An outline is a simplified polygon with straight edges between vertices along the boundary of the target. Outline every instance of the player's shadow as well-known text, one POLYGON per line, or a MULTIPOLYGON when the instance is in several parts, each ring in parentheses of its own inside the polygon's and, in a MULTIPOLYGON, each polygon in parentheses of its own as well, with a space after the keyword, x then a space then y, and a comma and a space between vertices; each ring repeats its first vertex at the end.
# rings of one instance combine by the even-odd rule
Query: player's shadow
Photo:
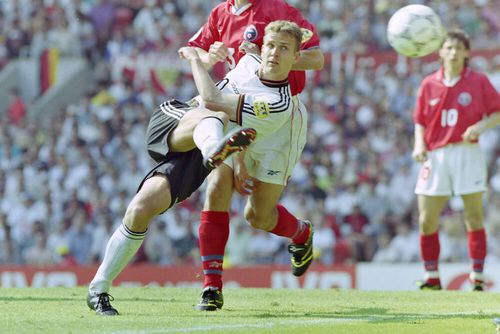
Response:
POLYGON ((438 320, 459 318, 464 319, 479 319, 490 318, 492 315, 484 314, 439 314, 403 313, 391 313, 389 309, 383 308, 345 308, 341 311, 323 312, 305 312, 299 309, 297 311, 277 312, 270 311, 260 312, 253 313, 248 311, 243 316, 239 310, 233 309, 225 309, 224 312, 235 312, 235 316, 239 318, 254 318, 263 319, 286 318, 296 319, 302 317, 321 319, 333 319, 349 321, 351 320, 372 323, 403 323, 418 324, 430 320, 438 320))

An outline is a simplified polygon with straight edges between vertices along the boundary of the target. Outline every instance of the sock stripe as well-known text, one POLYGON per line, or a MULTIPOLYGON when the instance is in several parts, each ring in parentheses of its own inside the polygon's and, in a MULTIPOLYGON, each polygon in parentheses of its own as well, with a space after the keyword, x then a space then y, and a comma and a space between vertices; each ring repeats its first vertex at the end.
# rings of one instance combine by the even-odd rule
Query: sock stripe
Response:
POLYGON ((223 125, 224 125, 224 123, 220 118, 213 116, 209 116, 202 118, 200 121, 200 122, 206 119, 213 118, 217 120, 223 125))
POLYGON ((147 230, 143 232, 134 232, 129 229, 128 229, 126 225, 122 224, 119 229, 122 234, 129 239, 136 240, 143 240, 145 237, 147 230))
POLYGON ((145 235, 147 231, 147 228, 145 231, 141 232, 135 232, 131 230, 124 224, 122 224, 122 225, 127 232, 132 235, 137 235, 137 236, 141 235, 145 235))
POLYGON ((203 261, 220 260, 222 261, 224 258, 224 256, 222 255, 207 255, 205 256, 201 256, 201 260, 203 261))
POLYGON ((223 271, 221 270, 215 270, 211 269, 209 270, 203 270, 203 273, 206 275, 210 274, 214 275, 218 275, 222 276, 223 271))

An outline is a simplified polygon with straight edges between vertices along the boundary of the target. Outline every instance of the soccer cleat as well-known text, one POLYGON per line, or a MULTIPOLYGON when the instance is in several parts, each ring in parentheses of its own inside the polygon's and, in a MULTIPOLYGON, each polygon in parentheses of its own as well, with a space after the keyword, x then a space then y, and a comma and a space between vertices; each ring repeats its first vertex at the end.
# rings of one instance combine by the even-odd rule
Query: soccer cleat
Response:
POLYGON ((484 280, 484 275, 480 272, 471 272, 471 274, 469 276, 469 280, 471 284, 472 290, 473 291, 484 291, 486 287, 484 280))
POLYGON ((309 237, 305 244, 297 244, 293 243, 288 246, 288 251, 291 255, 291 264, 292 272, 294 276, 300 276, 304 274, 307 270, 313 260, 313 230, 312 223, 308 221, 303 221, 307 226, 310 232, 309 237))
POLYGON ((499 334, 500 334, 500 318, 494 318, 493 321, 496 326, 496 332, 494 333, 499 334))
POLYGON ((417 284, 418 288, 423 291, 427 291, 425 290, 432 291, 441 290, 442 288, 440 282, 436 283, 430 283, 427 281, 418 281, 417 284))
POLYGON ((223 297, 222 292, 220 292, 218 288, 212 287, 208 287, 203 290, 202 297, 198 305, 195 306, 195 309, 201 311, 215 311, 222 308, 223 304, 223 297))
POLYGON ((87 304, 90 309, 95 310, 97 315, 114 316, 119 314, 117 310, 111 306, 110 302, 115 299, 106 292, 98 294, 87 294, 87 304))
POLYGON ((211 170, 222 164, 225 159, 234 153, 242 151, 252 143, 256 137, 257 133, 255 129, 251 128, 235 128, 226 134, 203 159, 203 164, 207 169, 211 170))

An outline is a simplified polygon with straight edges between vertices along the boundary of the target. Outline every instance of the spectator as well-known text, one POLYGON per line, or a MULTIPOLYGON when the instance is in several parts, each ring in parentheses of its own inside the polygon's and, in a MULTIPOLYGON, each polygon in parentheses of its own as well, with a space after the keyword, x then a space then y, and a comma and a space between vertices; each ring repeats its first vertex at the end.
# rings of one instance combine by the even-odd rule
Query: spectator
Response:
POLYGON ((8 114, 10 123, 16 126, 20 126, 25 117, 27 112, 25 103, 22 97, 21 97, 19 89, 16 87, 10 88, 10 102, 8 108, 8 114))

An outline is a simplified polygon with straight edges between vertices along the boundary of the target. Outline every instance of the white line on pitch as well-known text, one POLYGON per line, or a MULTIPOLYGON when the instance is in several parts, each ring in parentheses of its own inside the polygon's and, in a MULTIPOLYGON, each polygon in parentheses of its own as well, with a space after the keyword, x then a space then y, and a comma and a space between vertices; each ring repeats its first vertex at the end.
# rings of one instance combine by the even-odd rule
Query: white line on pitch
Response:
POLYGON ((324 319, 298 320, 291 320, 287 321, 281 320, 275 323, 257 324, 244 324, 222 325, 202 326, 179 328, 163 328, 139 330, 140 331, 135 330, 113 331, 112 334, 141 334, 164 333, 184 333, 202 331, 204 332, 216 330, 233 330, 253 328, 259 329, 260 328, 271 328, 277 326, 297 323, 304 324, 340 323, 366 322, 367 321, 374 320, 368 317, 366 318, 346 318, 324 319))

